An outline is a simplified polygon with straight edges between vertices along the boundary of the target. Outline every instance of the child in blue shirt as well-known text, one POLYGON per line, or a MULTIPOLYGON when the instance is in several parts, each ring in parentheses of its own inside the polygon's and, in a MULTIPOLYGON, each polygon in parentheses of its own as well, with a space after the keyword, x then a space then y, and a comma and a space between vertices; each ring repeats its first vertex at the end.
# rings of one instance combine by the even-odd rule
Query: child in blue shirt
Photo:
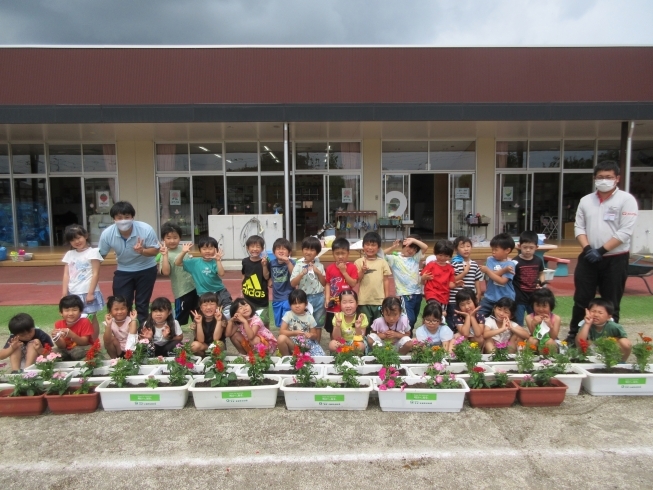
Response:
POLYGON ((272 284, 272 303, 275 325, 280 327, 285 313, 291 310, 288 300, 290 294, 293 290, 290 280, 294 267, 295 261, 290 256, 292 249, 291 243, 286 238, 278 238, 273 244, 273 251, 274 257, 268 262, 269 274, 272 284))
POLYGON ((514 262, 509 260, 509 256, 515 246, 514 241, 510 235, 506 233, 501 233, 492 238, 490 245, 492 252, 492 256, 488 258, 484 266, 480 266, 481 272, 487 275, 486 291, 480 303, 480 313, 487 316, 492 313, 495 303, 500 299, 505 297, 514 301, 515 297, 514 287, 512 282, 514 275, 514 262))

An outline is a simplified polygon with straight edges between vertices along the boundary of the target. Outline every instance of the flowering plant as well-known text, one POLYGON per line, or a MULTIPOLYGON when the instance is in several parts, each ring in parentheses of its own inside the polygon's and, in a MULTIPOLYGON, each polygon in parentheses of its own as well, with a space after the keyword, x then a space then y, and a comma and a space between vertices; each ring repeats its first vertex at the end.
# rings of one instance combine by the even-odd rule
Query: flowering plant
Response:
POLYGON ((60 354, 52 352, 50 344, 46 344, 43 349, 43 353, 37 357, 35 363, 37 367, 41 372, 41 376, 46 382, 52 378, 54 371, 54 365, 61 356, 60 354))
POLYGON ((151 358, 150 357, 147 361, 147 364, 152 365, 157 365, 164 364, 167 362, 164 357, 165 356, 159 356, 151 358))
POLYGON ((413 343, 413 347, 411 351, 411 361, 422 364, 431 364, 437 362, 442 362, 446 356, 447 352, 442 347, 437 345, 433 346, 429 346, 427 343, 414 340, 413 343))
POLYGON ((306 338, 302 335, 300 335, 295 337, 295 345, 300 348, 301 353, 305 353, 310 351, 311 347, 308 342, 306 338))
POLYGON ((211 387, 226 387, 230 381, 234 381, 237 377, 234 372, 227 372, 226 367, 224 362, 225 354, 220 348, 219 346, 215 346, 210 352, 210 362, 209 367, 205 370, 204 377, 205 380, 210 380, 211 387))
POLYGON ((468 384, 471 389, 481 389, 504 388, 511 382, 505 371, 499 370, 495 371, 494 379, 487 380, 485 376, 485 369, 480 366, 475 366, 470 374, 468 384))
POLYGON ((302 352, 299 346, 295 345, 293 352, 293 356, 291 362, 295 372, 294 381, 303 387, 308 387, 313 385, 315 380, 315 376, 312 369, 313 367, 314 359, 306 352, 302 352))
POLYGON ((137 365, 132 360, 132 351, 127 349, 123 359, 112 359, 110 362, 110 376, 112 381, 119 389, 125 386, 127 376, 131 376, 137 374, 139 369, 137 365))
POLYGON ((423 377, 426 377, 426 383, 429 388, 434 389, 457 389, 462 387, 460 383, 456 379, 455 374, 446 371, 446 366, 441 363, 435 363, 428 367, 423 377))
MULTIPOLYGON (((579 339, 578 340, 579 347, 569 347, 567 350, 567 355, 571 361, 580 362, 589 362, 588 356, 591 355, 591 351, 589 343, 587 340, 579 339)), ((565 341, 563 341, 563 347, 567 345, 565 341)))
POLYGON ((562 374, 566 373, 569 367, 570 359, 568 354, 558 353, 553 356, 554 360, 554 368, 557 374, 562 374))
MULTIPOLYGON (((337 368, 340 375, 342 379, 342 385, 346 388, 359 388, 360 384, 358 380, 358 373, 355 368, 349 366, 344 363, 337 368)), ((339 385, 336 383, 331 383, 326 380, 318 379, 315 386, 318 387, 333 386, 337 387, 339 385), (321 381, 326 381, 325 386, 320 386, 321 381)))
POLYGON ((246 359, 242 356, 238 356, 229 362, 232 364, 242 365, 247 363, 246 359))
POLYGON ((534 365, 535 351, 537 348, 535 345, 522 341, 518 343, 518 349, 516 357, 517 369, 519 373, 528 373, 534 370, 534 365))
POLYGON ((138 365, 147 364, 147 360, 150 356, 150 353, 153 349, 154 345, 150 343, 148 339, 145 338, 140 340, 135 346, 132 357, 134 363, 138 365))
POLYGON ((651 344, 652 338, 643 335, 643 333, 639 333, 641 341, 639 341, 633 347, 632 351, 636 358, 636 362, 633 364, 633 368, 638 370, 642 373, 646 372, 650 359, 653 354, 653 347, 651 344))
POLYGON ((354 347, 350 345, 346 345, 346 341, 343 339, 338 339, 339 346, 337 348, 336 353, 334 357, 334 362, 337 367, 345 362, 348 362, 353 365, 357 365, 362 364, 362 360, 359 356, 359 352, 354 347))
POLYGON ((463 337, 458 337, 454 342, 453 352, 456 362, 466 363, 467 371, 471 373, 474 367, 483 357, 477 342, 471 342, 463 337))
POLYGON ((171 386, 184 386, 187 382, 187 376, 193 376, 191 371, 195 365, 187 360, 187 354, 185 350, 181 350, 178 355, 174 360, 167 363, 168 369, 169 382, 171 386))
POLYGON ((552 360, 545 359, 540 362, 542 368, 535 370, 532 374, 524 376, 520 384, 523 387, 542 387, 551 386, 551 379, 558 374, 559 374, 552 360))
POLYGON ((495 348, 494 352, 490 356, 491 361, 496 362, 500 362, 511 361, 508 352, 508 348, 509 342, 508 341, 504 342, 495 342, 495 348))
POLYGON ((379 390, 384 391, 395 388, 400 387, 402 392, 406 385, 403 378, 399 376, 399 371, 394 367, 391 366, 386 368, 382 368, 379 372, 379 377, 381 381, 378 387, 379 390))
POLYGON ((79 365, 82 369, 80 373, 80 377, 85 378, 92 376, 93 370, 97 368, 100 364, 102 360, 101 355, 101 344, 99 339, 96 339, 85 355, 85 359, 83 364, 79 365))
POLYGON ((375 357, 376 361, 383 366, 387 368, 387 367, 394 366, 398 367, 401 361, 398 353, 391 342, 385 341, 383 346, 375 345, 372 350, 371 355, 375 357))
POLYGON ((160 382, 159 381, 155 376, 151 375, 149 375, 145 381, 146 386, 149 388, 154 389, 158 387, 160 382))
POLYGON ((0 363, 0 381, 4 382, 7 379, 6 376, 8 370, 7 366, 9 365, 6 363, 0 363))
POLYGON ((177 358, 179 357, 182 350, 186 352, 186 356, 189 357, 193 355, 191 348, 191 346, 192 342, 188 341, 188 342, 181 344, 183 343, 178 343, 174 349, 173 348, 173 352, 176 359, 177 358))
POLYGON ((600 358, 605 365, 606 369, 612 369, 621 361, 622 355, 617 339, 613 337, 602 337, 597 339, 594 343, 596 347, 598 357, 600 358))
MULTIPOLYGON (((67 393, 69 389, 73 373, 55 372, 50 380, 50 384, 47 389, 47 394, 53 394, 55 393, 61 396, 67 393)), ((72 392, 71 395, 88 394, 92 387, 87 378, 83 377, 81 380, 81 384, 78 389, 72 392)))
POLYGON ((9 382, 14 385, 14 390, 10 395, 11 397, 24 396, 33 396, 42 394, 45 390, 43 384, 43 379, 38 371, 27 371, 22 374, 11 377, 9 382))
POLYGON ((247 364, 249 364, 248 371, 247 371, 251 385, 262 385, 264 378, 264 373, 269 370, 272 365, 272 362, 268 353, 264 345, 260 344, 257 344, 256 354, 252 351, 249 352, 247 358, 247 364))

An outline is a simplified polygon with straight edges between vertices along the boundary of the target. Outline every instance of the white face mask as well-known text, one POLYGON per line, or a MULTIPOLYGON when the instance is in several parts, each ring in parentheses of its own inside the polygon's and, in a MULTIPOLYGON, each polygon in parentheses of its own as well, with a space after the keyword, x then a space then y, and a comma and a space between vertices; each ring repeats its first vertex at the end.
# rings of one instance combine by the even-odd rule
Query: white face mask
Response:
POLYGON ((616 180, 604 179, 597 179, 599 180, 595 180, 595 185, 596 189, 600 192, 608 192, 615 188, 616 182, 616 180))
POLYGON ((129 231, 132 228, 133 224, 133 219, 126 219, 122 220, 119 220, 115 221, 115 223, 118 229, 123 232, 129 231))

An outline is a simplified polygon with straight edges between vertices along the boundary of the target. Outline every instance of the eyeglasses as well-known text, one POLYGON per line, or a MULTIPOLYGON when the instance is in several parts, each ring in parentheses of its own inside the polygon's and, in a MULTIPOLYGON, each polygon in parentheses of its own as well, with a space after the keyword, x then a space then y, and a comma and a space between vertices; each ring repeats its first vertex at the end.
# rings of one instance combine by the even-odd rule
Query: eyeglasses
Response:
POLYGON ((440 324, 441 322, 441 320, 439 319, 425 319, 423 320, 425 324, 440 324))

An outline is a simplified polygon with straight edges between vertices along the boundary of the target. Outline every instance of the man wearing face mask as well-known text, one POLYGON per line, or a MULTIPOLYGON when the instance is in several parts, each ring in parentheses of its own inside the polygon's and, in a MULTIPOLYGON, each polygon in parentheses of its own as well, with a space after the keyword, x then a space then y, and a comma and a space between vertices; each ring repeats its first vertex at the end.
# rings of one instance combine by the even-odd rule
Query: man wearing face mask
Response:
POLYGON ((126 297, 129 310, 135 301, 139 324, 143 325, 148 316, 149 305, 157 274, 157 266, 155 258, 159 250, 159 242, 153 228, 146 223, 134 220, 135 209, 128 201, 115 202, 110 211, 110 216, 114 219, 114 224, 108 227, 102 232, 99 242, 99 251, 102 256, 106 256, 112 248, 116 254, 117 260, 117 269, 114 274, 113 283, 113 295, 126 297))
POLYGON ((638 212, 637 202, 631 194, 618 189, 620 168, 617 163, 610 161, 598 163, 594 169, 594 181, 596 192, 584 196, 579 203, 575 223, 575 235, 583 250, 579 256, 574 275, 575 290, 572 317, 567 341, 569 346, 574 346, 575 337, 579 329, 578 323, 583 320, 586 308, 596 294, 597 287, 602 298, 611 301, 614 305, 613 321, 619 322, 620 303, 625 287, 629 257, 630 241, 638 212))

